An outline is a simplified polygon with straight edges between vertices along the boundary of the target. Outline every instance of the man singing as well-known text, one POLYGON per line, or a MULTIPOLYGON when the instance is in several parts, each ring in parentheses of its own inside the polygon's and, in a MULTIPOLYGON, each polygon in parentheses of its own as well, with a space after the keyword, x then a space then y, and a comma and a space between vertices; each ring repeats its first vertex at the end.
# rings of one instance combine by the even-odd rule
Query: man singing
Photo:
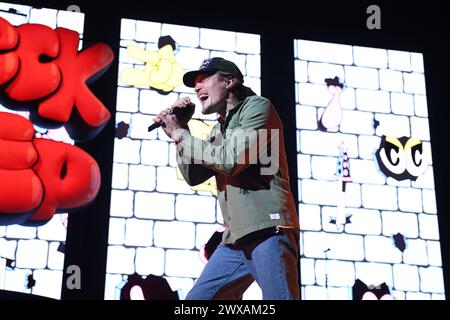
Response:
POLYGON ((187 72, 182 79, 187 87, 193 87, 202 107, 202 114, 217 113, 220 118, 205 141, 191 136, 187 123, 193 115, 195 106, 187 97, 179 99, 169 108, 162 111, 154 120, 176 144, 178 166, 188 184, 194 186, 215 175, 218 188, 218 198, 226 228, 221 243, 214 252, 191 291, 186 296, 186 300, 239 299, 255 279, 262 291, 264 299, 278 300, 299 299, 298 268, 299 225, 295 202, 290 191, 288 169, 283 137, 283 125, 272 103, 267 99, 257 95, 249 88, 243 85, 243 74, 233 62, 217 57, 204 60, 198 70, 187 72))

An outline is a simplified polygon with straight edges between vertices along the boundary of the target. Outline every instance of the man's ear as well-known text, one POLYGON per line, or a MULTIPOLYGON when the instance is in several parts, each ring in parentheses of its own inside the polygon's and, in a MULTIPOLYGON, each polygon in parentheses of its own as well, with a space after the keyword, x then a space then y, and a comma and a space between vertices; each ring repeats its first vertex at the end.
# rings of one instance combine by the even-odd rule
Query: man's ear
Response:
POLYGON ((227 90, 231 90, 235 87, 237 83, 236 79, 229 77, 225 80, 226 82, 226 88, 227 90))

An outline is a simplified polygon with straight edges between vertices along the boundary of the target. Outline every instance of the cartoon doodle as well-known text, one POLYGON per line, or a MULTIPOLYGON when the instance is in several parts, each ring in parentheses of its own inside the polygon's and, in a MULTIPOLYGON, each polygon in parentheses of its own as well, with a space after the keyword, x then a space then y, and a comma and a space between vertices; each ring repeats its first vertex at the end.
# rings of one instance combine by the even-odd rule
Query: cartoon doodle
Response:
MULTIPOLYGON (((191 186, 191 189, 195 191, 208 191, 212 193, 213 195, 217 195, 217 186, 215 177, 213 176, 206 181, 200 184, 195 186, 191 186)), ((179 169, 177 168, 176 167, 177 174, 177 178, 184 181, 184 179, 179 169)))
POLYGON ((154 52, 147 51, 140 47, 133 45, 129 45, 127 48, 127 52, 129 56, 146 64, 144 70, 133 68, 126 69, 121 73, 120 78, 123 83, 133 86, 149 86, 162 94, 169 94, 173 89, 181 84, 183 73, 184 75, 184 70, 182 66, 176 62, 174 52, 175 48, 176 50, 175 41, 169 36, 165 36, 160 38, 158 46, 159 46, 159 50, 154 52))
POLYGON ((100 187, 100 170, 94 159, 87 153, 75 146, 64 143, 34 137, 34 131, 32 123, 27 119, 15 114, 0 112, 0 178, 1 182, 0 187, 0 224, 7 224, 18 223, 28 225, 38 225, 46 222, 51 219, 54 213, 63 210, 74 210, 83 206, 94 200, 100 187))
POLYGON ((397 235, 393 235, 393 238, 395 246, 403 253, 406 248, 406 244, 404 236, 400 233, 395 234, 397 235))
POLYGON ((27 17, 27 14, 22 13, 17 10, 18 9, 12 8, 8 8, 8 10, 2 9, 0 9, 0 12, 3 12, 16 15, 20 16, 27 17))
MULTIPOLYGON (((338 230, 338 231, 342 231, 342 227, 338 227, 338 223, 336 219, 336 217, 330 217, 329 223, 332 224, 336 224, 336 226, 338 230)), ((344 225, 345 224, 351 223, 351 215, 347 216, 345 216, 345 221, 344 225)), ((343 224, 339 223, 340 226, 343 226, 341 225, 343 224)), ((342 221, 341 219, 340 221, 342 221)))
POLYGON ((47 127, 60 127, 67 124, 66 129, 72 139, 79 141, 89 139, 99 133, 110 119, 110 113, 105 107, 92 93, 87 86, 86 82, 94 79, 110 65, 114 57, 112 50, 106 44, 98 43, 78 53, 79 33, 63 28, 50 29, 50 27, 38 24, 25 24, 15 27, 0 17, 0 83, 6 84, 4 91, 6 95, 2 98, 4 104, 9 108, 17 109, 24 108, 31 112, 30 118, 34 123, 47 127), (32 102, 25 105, 22 102, 32 102))
POLYGON ((0 254, 0 290, 3 290, 4 288, 5 279, 6 275, 6 271, 13 270, 14 270, 15 266, 15 260, 3 257, 0 254))
POLYGON ((117 124, 116 129, 116 137, 119 139, 121 139, 127 136, 128 134, 129 126, 130 128, 129 124, 126 123, 122 121, 121 121, 117 124))
POLYGON ((326 131, 330 129, 338 128, 341 122, 342 118, 342 110, 340 102, 340 95, 342 91, 343 85, 339 80, 337 76, 332 79, 330 78, 325 79, 328 89, 332 96, 332 98, 327 105, 318 123, 318 126, 321 131, 326 131))
POLYGON ((213 127, 212 125, 208 124, 201 120, 193 119, 191 119, 188 123, 188 125, 192 135, 203 140, 207 138, 213 127))
POLYGON ((380 121, 379 121, 375 119, 373 121, 373 127, 375 131, 380 124, 380 121))
POLYGON ((383 135, 378 149, 375 154, 380 169, 386 176, 391 177, 399 181, 410 179, 414 181, 421 175, 424 173, 428 166, 428 161, 423 150, 423 145, 421 141, 412 137, 411 138, 405 137, 397 138, 383 135))
POLYGON ((30 275, 27 275, 25 283, 25 287, 28 289, 32 289, 35 285, 36 284, 36 280, 34 278, 32 274, 28 274, 30 275))
POLYGON ((10 259, 6 258, 6 263, 5 265, 6 269, 10 270, 14 270, 16 262, 15 261, 15 260, 10 259))
MULTIPOLYGON (((375 293, 371 291, 367 292, 363 295, 361 300, 394 300, 393 296, 388 293, 380 295, 381 294, 375 294, 375 293)), ((380 290, 383 292, 385 292, 385 290, 380 290)))
POLYGON ((347 151, 348 149, 345 143, 343 141, 339 146, 339 156, 337 162, 336 169, 336 173, 334 177, 337 181, 337 199, 336 218, 332 217, 330 220, 330 223, 335 223, 336 227, 339 232, 343 230, 344 225, 347 223, 351 223, 351 215, 346 216, 345 211, 346 207, 345 206, 346 196, 345 198, 346 184, 352 181, 350 174, 350 170, 349 159, 347 151))
POLYGON ((66 243, 60 242, 58 246, 57 251, 63 254, 65 254, 65 244, 66 243))
POLYGON ((171 290, 170 286, 166 279, 160 276, 156 276, 151 274, 144 278, 138 274, 134 273, 128 277, 127 281, 119 285, 120 293, 120 300, 179 300, 178 294, 171 290))
MULTIPOLYGON (((188 123, 189 128, 192 135, 203 140, 206 139, 212 129, 213 126, 209 125, 204 122, 200 120, 195 119, 191 119, 188 123)), ((199 191, 210 191, 213 195, 217 195, 217 187, 216 180, 214 176, 213 176, 206 181, 196 186, 191 186, 192 190, 199 191)), ((185 181, 180 171, 177 166, 176 171, 177 179, 185 181)))
POLYGON ((393 298, 388 287, 385 282, 379 285, 375 286, 371 285, 367 286, 365 283, 358 279, 356 279, 352 289, 353 296, 353 300, 393 300, 393 298))

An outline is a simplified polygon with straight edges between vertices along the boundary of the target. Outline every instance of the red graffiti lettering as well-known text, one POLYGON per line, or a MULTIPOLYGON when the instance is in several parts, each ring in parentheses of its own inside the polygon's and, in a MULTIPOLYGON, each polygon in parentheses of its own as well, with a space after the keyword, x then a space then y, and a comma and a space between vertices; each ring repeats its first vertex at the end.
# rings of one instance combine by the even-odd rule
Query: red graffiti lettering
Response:
POLYGON ((20 66, 17 74, 12 82, 5 91, 11 98, 17 101, 28 101, 42 98, 50 94, 58 88, 61 80, 61 76, 58 66, 53 62, 49 62, 43 63, 39 61, 43 55, 55 59, 59 51, 59 43, 57 35, 50 27, 37 24, 25 24, 16 28, 19 34, 19 44, 16 51, 20 61, 20 66))
POLYGON ((62 28, 57 28, 56 31, 61 43, 60 52, 58 58, 54 61, 59 67, 62 73, 62 82, 58 91, 46 100, 39 104, 39 115, 47 118, 66 123, 71 115, 73 107, 76 106, 79 114, 84 122, 91 128, 102 128, 110 118, 110 113, 88 88, 85 82, 111 63, 114 55, 107 45, 103 44, 96 44, 78 54, 77 50, 79 37, 78 33, 73 31, 62 28))
POLYGON ((89 89, 86 83, 110 65, 114 57, 112 50, 106 44, 98 43, 78 53, 78 47, 79 33, 63 28, 52 29, 46 26, 37 24, 25 24, 16 28, 0 17, 0 84, 7 83, 5 93, 13 100, 18 102, 35 101, 39 104, 37 110, 33 110, 39 118, 46 119, 67 126, 67 131, 73 140, 87 140, 98 134, 110 119, 110 113, 101 102, 89 89), (74 116, 74 107, 78 115, 74 116))
POLYGON ((30 121, 18 115, 0 112, 0 217, 0 223, 5 224, 15 223, 40 224, 49 220, 57 212, 74 210, 83 206, 94 200, 98 192, 101 180, 99 167, 93 158, 87 153, 75 146, 45 139, 34 138, 34 130, 30 121))
MULTIPOLYGON (((112 50, 105 44, 96 44, 78 53, 79 33, 62 28, 52 29, 46 26, 37 24, 24 24, 16 28, 4 19, 0 17, 0 86, 2 102, 6 107, 14 108, 18 107, 30 111, 33 121, 37 121, 40 126, 50 123, 64 125, 71 138, 77 141, 91 139, 102 130, 111 117, 110 113, 101 102, 88 88, 87 83, 110 65, 114 57, 112 50)), ((92 202, 99 191, 101 180, 99 167, 94 159, 87 153, 75 146, 36 137, 32 122, 18 115, 0 112, 0 224, 13 224, 38 225, 49 221, 56 212, 74 211, 92 202)))
MULTIPOLYGON (((8 81, 16 74, 18 69, 19 63, 18 57, 16 52, 8 52, 6 53, 0 54, 0 85, 8 81)), ((14 27, 7 21, 1 18, 0 19, 0 52, 14 49, 17 44, 18 40, 18 34, 14 27)))
POLYGON ((87 153, 78 147, 60 142, 36 138, 34 144, 40 157, 38 162, 33 168, 43 182, 44 188, 46 193, 43 202, 38 211, 30 217, 29 221, 45 221, 50 219, 56 211, 70 211, 88 204, 94 200, 98 192, 101 180, 99 167, 94 159, 87 153))
POLYGON ((3 223, 6 218, 6 224, 19 222, 18 218, 26 219, 32 212, 38 208, 42 200, 44 193, 43 186, 40 179, 32 169, 37 160, 38 156, 37 151, 32 142, 34 134, 34 130, 31 122, 24 118, 10 113, 0 113, 0 213, 5 214, 0 221, 3 223))

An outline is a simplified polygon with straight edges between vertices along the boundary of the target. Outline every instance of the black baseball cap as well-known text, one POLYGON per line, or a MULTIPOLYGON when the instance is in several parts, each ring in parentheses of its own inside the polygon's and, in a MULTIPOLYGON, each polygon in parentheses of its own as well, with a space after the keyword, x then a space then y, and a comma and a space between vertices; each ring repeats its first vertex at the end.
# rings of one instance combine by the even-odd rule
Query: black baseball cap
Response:
POLYGON ((195 81, 196 77, 200 74, 209 74, 211 75, 219 71, 233 75, 239 77, 243 83, 243 76, 236 64, 230 61, 220 57, 214 57, 207 59, 203 60, 198 70, 188 72, 184 74, 183 79, 183 83, 188 87, 195 87, 195 81))

